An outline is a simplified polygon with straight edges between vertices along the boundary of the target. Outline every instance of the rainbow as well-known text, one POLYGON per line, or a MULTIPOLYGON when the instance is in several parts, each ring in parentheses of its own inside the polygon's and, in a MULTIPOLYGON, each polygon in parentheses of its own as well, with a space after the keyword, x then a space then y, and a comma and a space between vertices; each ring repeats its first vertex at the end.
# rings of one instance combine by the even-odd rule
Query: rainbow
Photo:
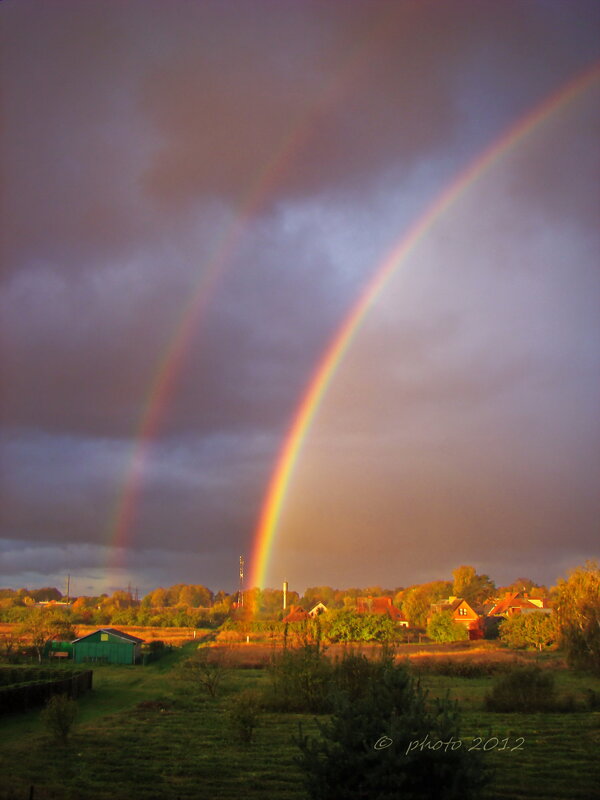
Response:
POLYGON ((246 194, 234 220, 228 227, 215 247, 215 251, 201 277, 197 282, 158 360, 151 383, 146 394, 138 425, 134 435, 132 448, 118 494, 107 525, 109 568, 118 568, 122 563, 134 532, 136 515, 142 493, 144 470, 176 389, 178 379, 192 344, 193 338, 245 233, 277 186, 281 185, 294 159, 308 140, 327 111, 342 101, 346 93, 351 90, 356 76, 369 62, 370 57, 382 35, 387 35, 389 13, 376 20, 361 45, 352 52, 324 86, 314 103, 292 120, 276 151, 256 177, 246 194))
POLYGON ((305 439, 331 381, 358 331, 377 298, 390 279, 436 223, 463 194, 495 163, 505 154, 523 141, 539 126, 593 85, 600 75, 600 61, 567 83, 514 124, 473 160, 441 193, 400 239, 375 270, 372 278, 332 339, 316 368, 294 416, 273 470, 255 533, 251 559, 250 586, 263 587, 269 563, 269 558, 289 485, 305 439))

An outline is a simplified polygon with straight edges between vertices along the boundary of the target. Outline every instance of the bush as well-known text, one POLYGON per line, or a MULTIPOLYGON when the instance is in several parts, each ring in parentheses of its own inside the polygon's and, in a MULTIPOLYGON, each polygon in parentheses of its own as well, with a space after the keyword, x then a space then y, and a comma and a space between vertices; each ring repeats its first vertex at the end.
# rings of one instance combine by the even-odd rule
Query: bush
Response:
POLYGON ((465 626, 454 621, 451 612, 442 612, 434 615, 429 621, 427 625, 427 635, 434 641, 442 643, 446 642, 461 641, 468 640, 469 636, 468 632, 465 626))
POLYGON ((586 708, 590 711, 600 711, 600 692, 595 691, 591 688, 585 689, 585 704, 586 708))
POLYGON ((332 700, 332 716, 329 722, 316 721, 320 734, 318 738, 304 736, 301 728, 296 743, 302 753, 297 760, 305 775, 305 785, 312 800, 363 800, 367 798, 390 800, 400 797, 447 800, 469 800, 477 797, 488 779, 480 754, 458 747, 459 723, 457 706, 446 699, 428 707, 425 694, 403 666, 397 666, 389 659, 369 663, 363 656, 353 656, 338 665, 332 700))
POLYGON ((63 744, 67 743, 69 737, 77 715, 77 703, 64 694, 59 694, 51 697, 46 706, 41 713, 42 723, 50 735, 57 741, 63 744))
POLYGON ((230 723, 239 741, 245 744, 251 743, 255 728, 258 726, 262 710, 260 693, 255 690, 244 690, 235 696, 231 701, 228 714, 230 723))
POLYGON ((223 682, 230 670, 230 652, 217 649, 201 648, 192 657, 187 659, 180 664, 176 673, 177 679, 183 682, 194 695, 207 693, 212 698, 216 697, 223 682))
POLYGON ((325 658, 319 645, 307 644, 297 649, 288 649, 273 659, 269 668, 270 681, 264 695, 265 706, 272 710, 280 711, 326 713, 330 708, 329 692, 331 683, 332 667, 329 661, 325 658))
POLYGON ((491 690, 484 698, 484 706, 486 710, 497 712, 532 712, 558 710, 554 682, 554 675, 534 665, 516 668, 504 675, 497 678, 491 690))
POLYGON ((450 677, 473 678, 485 677, 502 672, 506 672, 514 667, 515 662, 494 660, 489 658, 477 660, 442 658, 431 656, 412 660, 411 667, 418 673, 446 675, 450 677))

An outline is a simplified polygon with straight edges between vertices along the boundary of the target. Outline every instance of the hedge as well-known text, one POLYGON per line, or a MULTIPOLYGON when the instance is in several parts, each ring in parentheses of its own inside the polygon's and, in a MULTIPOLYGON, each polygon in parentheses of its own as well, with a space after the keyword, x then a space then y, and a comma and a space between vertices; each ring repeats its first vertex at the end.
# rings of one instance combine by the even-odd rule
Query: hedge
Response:
POLYGON ((92 688, 92 670, 66 672, 61 670, 62 674, 59 678, 56 671, 51 679, 40 673, 36 680, 14 683, 10 685, 0 686, 0 714, 21 712, 46 703, 51 696, 58 694, 65 694, 74 699, 92 688))

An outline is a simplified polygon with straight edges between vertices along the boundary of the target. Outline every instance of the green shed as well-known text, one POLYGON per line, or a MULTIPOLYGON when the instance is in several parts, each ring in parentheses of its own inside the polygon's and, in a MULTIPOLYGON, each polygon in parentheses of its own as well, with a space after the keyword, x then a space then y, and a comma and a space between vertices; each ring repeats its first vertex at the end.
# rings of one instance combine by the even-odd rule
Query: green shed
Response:
POLYGON ((76 663, 92 662, 97 663, 134 664, 141 659, 141 645, 144 640, 113 628, 102 628, 73 641, 73 658, 76 663))

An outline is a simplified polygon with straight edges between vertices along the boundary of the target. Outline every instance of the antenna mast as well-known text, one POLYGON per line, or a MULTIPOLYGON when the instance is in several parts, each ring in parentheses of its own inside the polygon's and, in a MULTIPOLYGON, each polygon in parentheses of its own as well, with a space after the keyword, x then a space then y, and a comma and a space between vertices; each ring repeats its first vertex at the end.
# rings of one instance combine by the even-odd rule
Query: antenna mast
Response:
POLYGON ((245 561, 243 555, 240 555, 239 562, 239 584, 238 603, 239 607, 243 607, 244 603, 243 598, 244 570, 245 561))

